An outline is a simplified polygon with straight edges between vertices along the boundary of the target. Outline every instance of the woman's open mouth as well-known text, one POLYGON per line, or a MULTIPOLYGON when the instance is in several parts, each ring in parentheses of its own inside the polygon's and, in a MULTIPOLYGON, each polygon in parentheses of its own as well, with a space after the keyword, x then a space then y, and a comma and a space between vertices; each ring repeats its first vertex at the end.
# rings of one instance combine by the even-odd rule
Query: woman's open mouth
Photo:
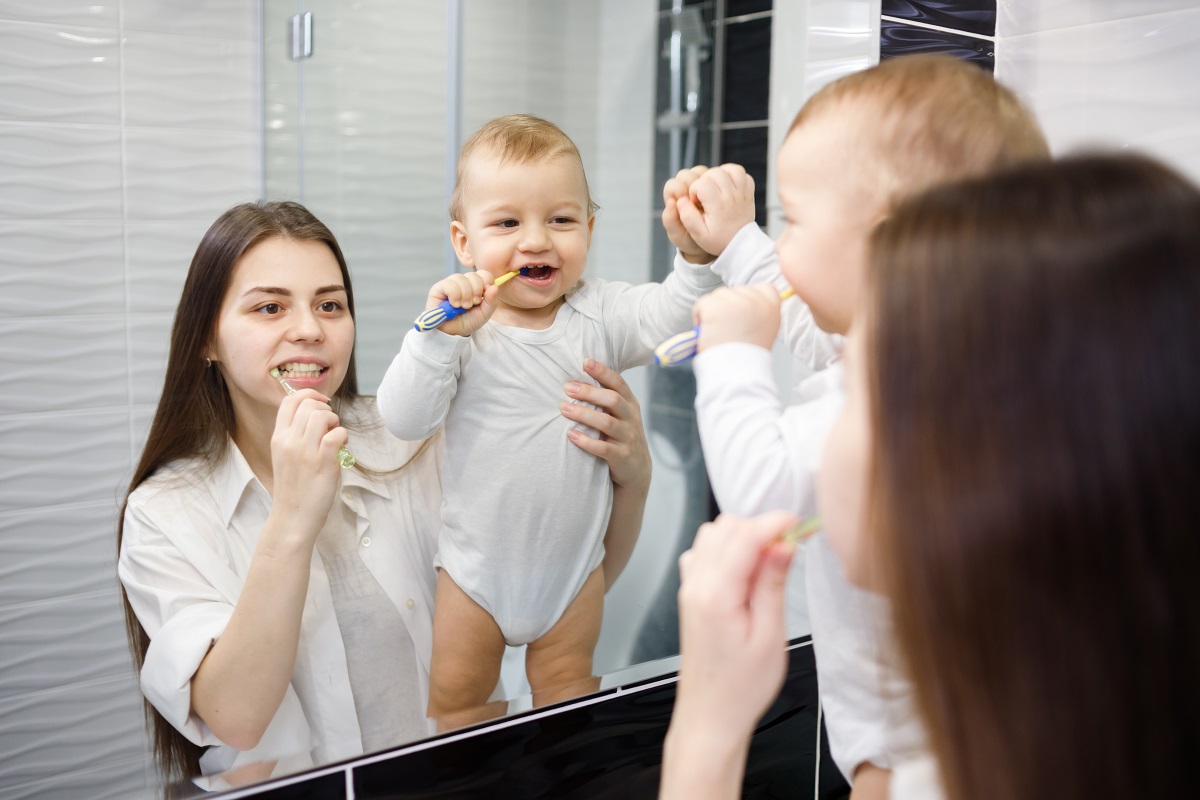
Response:
POLYGON ((318 364, 297 362, 288 362, 280 365, 276 369, 280 372, 279 377, 285 380, 311 379, 320 377, 326 368, 322 367, 318 364))

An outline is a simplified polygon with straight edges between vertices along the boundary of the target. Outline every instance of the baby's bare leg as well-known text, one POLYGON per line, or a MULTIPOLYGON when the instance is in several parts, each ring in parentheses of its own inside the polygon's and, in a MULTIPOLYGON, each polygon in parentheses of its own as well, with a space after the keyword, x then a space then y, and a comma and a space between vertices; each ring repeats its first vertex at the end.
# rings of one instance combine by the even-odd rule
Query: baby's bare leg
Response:
POLYGON ((600 633, 603 609, 604 583, 602 567, 598 567, 589 576, 562 616, 547 633, 527 645, 526 670, 535 705, 540 706, 588 693, 597 689, 600 681, 592 676, 593 655, 600 633))
MULTIPOLYGON (((439 570, 433 624, 433 641, 430 671, 430 694, 428 715, 439 721, 439 730, 480 720, 463 718, 460 712, 484 707, 498 682, 505 645, 503 634, 492 616, 467 595, 444 570, 439 570)), ((480 718, 485 719, 496 715, 489 713, 480 718)))

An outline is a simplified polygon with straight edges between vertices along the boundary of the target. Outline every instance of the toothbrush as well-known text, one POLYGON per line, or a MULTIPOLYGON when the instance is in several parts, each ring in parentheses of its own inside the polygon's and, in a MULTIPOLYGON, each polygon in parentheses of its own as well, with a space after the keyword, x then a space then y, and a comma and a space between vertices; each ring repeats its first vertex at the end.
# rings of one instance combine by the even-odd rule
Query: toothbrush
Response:
POLYGON ((779 538, 779 542, 792 543, 798 543, 808 538, 820 530, 822 526, 822 522, 820 517, 813 516, 792 525, 781 534, 779 538))
MULTIPOLYGON (((443 300, 437 307, 427 310, 418 317, 414 325, 415 330, 424 332, 436 329, 447 321, 465 313, 470 308, 453 306, 449 300, 443 300)), ((518 270, 507 273, 495 279, 492 285, 499 286, 519 274, 528 275, 528 267, 523 267, 518 270)))
MULTIPOLYGON (((700 325, 696 325, 691 329, 671 337, 666 340, 655 349, 655 362, 658 366, 667 367, 677 366, 694 358, 697 353, 697 348, 700 331, 700 325)), ((793 288, 786 288, 779 293, 780 300, 784 300, 795 294, 793 288)))
MULTIPOLYGON (((352 453, 343 445, 338 451, 336 455, 337 460, 340 466, 344 469, 352 467, 356 464, 356 460, 352 453)), ((278 368, 272 368, 269 372, 270 376, 278 381, 288 395, 296 394, 296 390, 284 379, 278 368)))

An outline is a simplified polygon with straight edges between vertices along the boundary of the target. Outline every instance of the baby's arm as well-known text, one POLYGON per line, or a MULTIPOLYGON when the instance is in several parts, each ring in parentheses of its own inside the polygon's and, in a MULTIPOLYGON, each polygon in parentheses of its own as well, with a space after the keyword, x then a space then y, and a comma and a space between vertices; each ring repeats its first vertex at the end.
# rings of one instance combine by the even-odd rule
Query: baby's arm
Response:
POLYGON ((436 308, 444 299, 456 306, 470 308, 467 312, 444 323, 438 328, 427 332, 410 330, 406 335, 400 351, 389 367, 377 392, 378 409, 386 427, 397 438, 413 441, 429 437, 444 423, 451 401, 457 390, 458 377, 469 360, 469 336, 487 322, 495 308, 493 302, 496 292, 489 273, 481 271, 454 274, 435 284, 427 297, 426 310, 436 308))

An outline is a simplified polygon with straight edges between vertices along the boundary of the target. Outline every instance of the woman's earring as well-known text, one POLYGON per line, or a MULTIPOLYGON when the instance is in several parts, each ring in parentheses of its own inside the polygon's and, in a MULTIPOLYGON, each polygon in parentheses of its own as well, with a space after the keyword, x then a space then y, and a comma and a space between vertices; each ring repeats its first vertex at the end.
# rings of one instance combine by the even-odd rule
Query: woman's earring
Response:
POLYGON ((212 364, 212 362, 211 358, 207 357, 205 357, 205 364, 206 368, 211 368, 212 364))

